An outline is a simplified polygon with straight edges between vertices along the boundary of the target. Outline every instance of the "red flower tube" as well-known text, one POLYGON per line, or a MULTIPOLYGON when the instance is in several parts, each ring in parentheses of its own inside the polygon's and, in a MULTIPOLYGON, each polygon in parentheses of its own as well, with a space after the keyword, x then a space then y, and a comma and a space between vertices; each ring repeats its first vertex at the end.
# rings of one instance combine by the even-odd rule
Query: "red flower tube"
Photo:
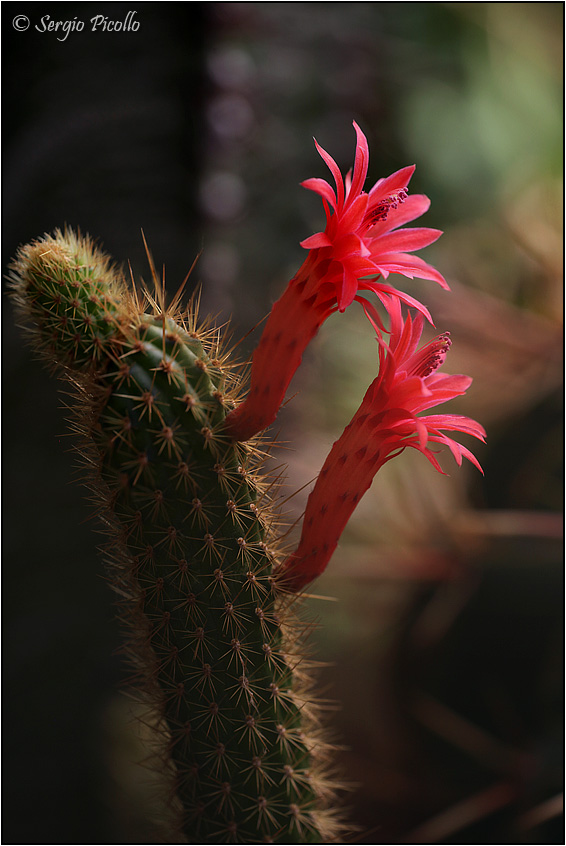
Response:
POLYGON ((446 431, 464 432, 484 441, 485 431, 481 425, 468 417, 451 414, 416 415, 465 392, 473 380, 463 375, 452 376, 438 373, 450 346, 449 334, 442 334, 418 350, 424 322, 420 314, 413 320, 410 315, 403 321, 398 300, 391 298, 387 306, 391 319, 391 332, 389 346, 378 335, 380 367, 379 374, 368 389, 360 407, 338 440, 334 443, 308 499, 299 546, 283 565, 279 573, 280 585, 291 592, 299 591, 324 571, 350 516, 381 466, 409 446, 423 453, 438 471, 443 472, 430 445, 437 443, 448 445, 459 466, 464 456, 482 471, 479 463, 470 451, 447 435, 446 431))
POLYGON ((326 228, 300 243, 309 252, 307 258, 281 297, 274 305, 253 358, 250 390, 246 400, 226 418, 226 431, 233 439, 245 441, 274 421, 290 382, 301 361, 305 348, 330 314, 337 310, 343 311, 355 300, 361 301, 372 316, 374 325, 379 324, 377 313, 358 292, 373 291, 386 307, 392 297, 416 308, 430 320, 430 316, 423 304, 385 282, 390 272, 433 280, 448 289, 443 276, 420 258, 408 254, 432 243, 442 234, 439 230, 427 228, 398 228, 421 216, 431 204, 425 195, 408 195, 407 187, 415 168, 407 167, 376 183, 368 194, 362 190, 367 175, 369 156, 367 140, 360 128, 354 123, 357 139, 354 169, 344 180, 334 159, 315 142, 318 151, 332 173, 337 189, 321 178, 306 179, 303 186, 321 195, 326 217, 326 228))

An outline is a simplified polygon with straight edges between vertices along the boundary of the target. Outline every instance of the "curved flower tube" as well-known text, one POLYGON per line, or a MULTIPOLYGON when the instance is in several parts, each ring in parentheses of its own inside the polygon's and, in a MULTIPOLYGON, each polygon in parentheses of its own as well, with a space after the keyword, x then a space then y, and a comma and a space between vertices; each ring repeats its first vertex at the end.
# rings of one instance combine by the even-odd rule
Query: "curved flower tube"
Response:
POLYGON ((445 332, 418 350, 424 322, 420 314, 413 320, 410 315, 403 321, 399 301, 392 297, 387 305, 391 320, 391 331, 389 345, 378 335, 380 367, 379 374, 370 386, 357 412, 329 453, 307 502, 300 542, 297 549, 284 563, 279 574, 280 585, 291 592, 299 591, 325 570, 348 519, 380 468, 407 447, 412 447, 423 453, 439 472, 443 472, 431 446, 437 443, 447 445, 459 466, 464 456, 481 471, 481 465, 470 451, 445 433, 462 432, 484 441, 485 431, 481 425, 468 417, 451 414, 416 415, 466 392, 472 380, 468 376, 438 373, 450 346, 449 336, 445 332))
MULTIPOLYGON (((448 290, 444 277, 430 265, 410 253, 429 245, 442 234, 440 230, 425 228, 399 228, 421 216, 431 204, 425 195, 408 195, 407 187, 415 168, 410 166, 378 181, 368 193, 362 190, 367 176, 369 153, 366 137, 355 122, 357 141, 353 174, 343 179, 335 160, 315 142, 316 148, 332 173, 336 188, 321 178, 308 179, 301 185, 321 195, 326 217, 325 229, 302 241, 301 245, 309 251, 307 258, 271 311, 252 362, 250 391, 245 401, 226 418, 226 431, 232 439, 245 441, 274 421, 290 382, 301 361, 305 348, 327 318, 336 310, 343 312, 354 300, 368 303, 359 293, 372 290, 386 307, 392 298, 414 307, 432 322, 429 312, 420 302, 385 281, 390 273, 433 280, 448 290)), ((373 315, 374 326, 379 322, 375 308, 369 305, 363 307, 373 315)))

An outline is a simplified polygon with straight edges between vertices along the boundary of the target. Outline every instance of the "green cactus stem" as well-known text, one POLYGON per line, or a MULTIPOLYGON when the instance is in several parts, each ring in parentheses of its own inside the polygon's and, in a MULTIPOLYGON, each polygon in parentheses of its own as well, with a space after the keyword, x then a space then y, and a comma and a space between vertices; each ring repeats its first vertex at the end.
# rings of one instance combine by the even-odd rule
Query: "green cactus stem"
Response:
POLYGON ((179 827, 188 842, 301 843, 336 842, 340 829, 329 806, 336 791, 323 771, 331 748, 321 739, 316 706, 311 699, 295 601, 279 590, 271 572, 280 559, 276 548, 273 510, 267 497, 270 480, 261 473, 263 455, 255 444, 232 442, 222 431, 227 412, 233 408, 239 381, 212 328, 197 329, 194 312, 182 319, 177 302, 165 309, 161 288, 140 298, 89 239, 59 231, 20 249, 11 267, 11 293, 30 328, 34 348, 76 387, 76 430, 80 433, 89 482, 109 537, 107 551, 138 681, 158 714, 182 812, 179 827))

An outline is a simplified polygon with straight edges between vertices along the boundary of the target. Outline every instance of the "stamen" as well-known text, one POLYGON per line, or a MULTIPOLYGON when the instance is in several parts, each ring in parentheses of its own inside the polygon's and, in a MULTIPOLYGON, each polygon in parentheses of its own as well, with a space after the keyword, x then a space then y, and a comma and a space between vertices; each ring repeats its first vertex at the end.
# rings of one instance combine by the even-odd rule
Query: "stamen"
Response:
POLYGON ((386 220, 391 209, 395 209, 408 198, 408 191, 406 187, 395 192, 390 196, 382 199, 376 207, 368 211, 365 221, 366 225, 372 225, 380 221, 386 220))
POLYGON ((407 364, 407 375, 414 375, 424 378, 430 375, 435 371, 443 364, 451 344, 450 333, 446 332, 434 339, 408 359, 407 364))

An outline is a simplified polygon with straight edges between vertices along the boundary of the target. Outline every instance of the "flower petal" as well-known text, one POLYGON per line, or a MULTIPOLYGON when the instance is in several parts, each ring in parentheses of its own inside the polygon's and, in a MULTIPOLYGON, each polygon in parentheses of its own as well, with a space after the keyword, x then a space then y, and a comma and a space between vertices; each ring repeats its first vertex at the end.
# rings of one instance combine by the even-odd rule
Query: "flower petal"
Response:
POLYGON ((374 250, 372 250, 372 255, 381 272, 388 272, 399 273, 409 278, 416 278, 429 279, 435 281, 445 289, 450 290, 449 285, 441 274, 433 267, 417 256, 413 256, 403 253, 388 253, 383 256, 379 255, 374 255, 374 250))
POLYGON ((332 188, 329 183, 322 179, 314 177, 315 178, 310 178, 301 182, 301 186, 318 194, 330 204, 335 210, 337 201, 335 192, 332 188))
POLYGON ((368 194, 361 194, 352 200, 348 208, 340 216, 339 227, 341 231, 355 231, 360 229, 363 223, 368 201, 368 194))
POLYGON ((369 195, 373 204, 380 201, 381 199, 397 192, 407 187, 412 176, 417 166, 413 165, 401 169, 387 177, 378 180, 370 191, 369 195))
POLYGON ((385 328, 375 306, 363 297, 357 296, 353 299, 361 304, 366 316, 374 328, 375 329, 378 341, 380 341, 382 334, 385 330, 385 328))
POLYGON ((317 249, 332 246, 332 242, 328 237, 325 232, 319 232, 300 242, 300 246, 306 249, 317 249))
MULTIPOLYGON (((350 232, 333 243, 333 255, 336 260, 342 261, 351 256, 354 260, 356 265, 359 265, 359 259, 371 255, 363 241, 359 236, 350 232)), ((371 268, 370 272, 374 269, 374 265, 372 261, 368 264, 364 260, 363 265, 364 269, 367 267, 371 268)))
POLYGON ((342 288, 338 300, 339 311, 344 312, 347 307, 352 303, 357 292, 358 287, 358 283, 356 275, 352 273, 348 267, 344 265, 343 281, 342 288))
POLYGON ((373 290, 387 309, 389 304, 389 296, 392 295, 400 300, 413 307, 423 314, 430 324, 434 326, 431 314, 425 306, 414 298, 407 294, 381 282, 366 280, 360 280, 359 290, 373 290))
MULTIPOLYGON (((388 232, 420 217, 427 211, 430 206, 430 199, 425 195, 409 195, 403 202, 398 204, 396 209, 390 207, 386 221, 379 221, 373 225, 370 231, 372 237, 382 233, 388 232)), ((376 205, 370 201, 370 206, 376 205)))
POLYGON ((314 140, 313 138, 317 151, 329 168, 335 180, 337 191, 337 209, 342 210, 344 203, 344 185, 341 173, 336 162, 318 143, 315 138, 314 140))
POLYGON ((367 176, 369 160, 369 150, 366 136, 354 120, 353 125, 356 132, 357 140, 353 174, 351 187, 349 193, 349 197, 357 197, 363 186, 367 176))
POLYGON ((440 434, 439 435, 430 437, 429 440, 447 445, 452 453, 458 465, 461 466, 462 462, 462 457, 466 457, 483 475, 483 470, 479 462, 470 450, 447 436, 440 434))
POLYGON ((426 422, 427 426, 439 429, 444 429, 454 431, 459 431, 470 434, 480 440, 485 441, 486 433, 484 427, 476 421, 468 417, 451 414, 440 414, 436 415, 427 415, 420 418, 426 422))
POLYGON ((372 238, 372 248, 380 253, 397 252, 409 252, 423 248, 433 243, 443 234, 441 230, 417 227, 397 230, 372 238))

